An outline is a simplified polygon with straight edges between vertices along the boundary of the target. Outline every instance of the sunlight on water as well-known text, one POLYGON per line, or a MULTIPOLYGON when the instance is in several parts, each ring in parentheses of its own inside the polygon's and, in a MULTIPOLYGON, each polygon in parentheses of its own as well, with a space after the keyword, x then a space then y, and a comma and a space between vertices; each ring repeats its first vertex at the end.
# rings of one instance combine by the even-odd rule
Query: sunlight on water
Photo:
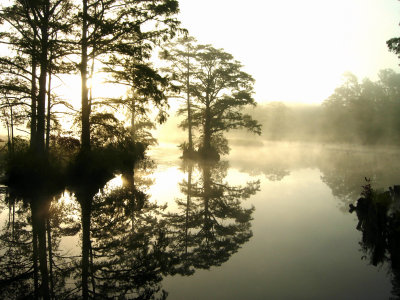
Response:
MULTIPOLYGON (((177 144, 172 142, 159 142, 159 145, 150 148, 148 152, 148 156, 155 160, 157 163, 161 163, 164 165, 175 165, 179 164, 179 156, 177 144)), ((181 136, 180 132, 178 136, 181 136)), ((171 134, 168 135, 171 136, 171 134)))
MULTIPOLYGON (((163 220, 171 239, 178 242, 172 245, 176 253, 186 253, 182 243, 186 234, 190 237, 186 251, 196 264, 195 273, 191 276, 176 275, 163 277, 162 286, 169 294, 169 299, 315 299, 388 299, 391 288, 390 269, 386 263, 376 267, 361 259, 365 255, 360 245, 363 235, 357 228, 358 216, 349 212, 349 205, 358 199, 366 177, 372 178, 374 187, 385 188, 400 182, 399 152, 394 149, 387 151, 364 147, 346 147, 293 143, 268 143, 263 147, 234 146, 230 155, 213 164, 189 162, 179 159, 179 150, 170 144, 153 149, 155 163, 149 161, 135 169, 134 186, 154 204, 162 205, 167 204, 168 208, 157 215, 158 220, 163 220), (209 215, 213 225, 207 227, 205 202, 209 207, 209 215), (201 235, 209 230, 212 235, 201 235), (246 210, 250 212, 246 220, 246 210)), ((135 224, 128 216, 130 207, 124 207, 118 216, 118 198, 104 197, 119 192, 124 185, 123 175, 117 175, 96 194, 96 205, 103 203, 111 215, 123 217, 129 232, 137 230, 152 233, 147 227, 140 228, 141 222, 155 212, 145 207, 141 217, 140 208, 135 214, 135 224)), ((67 215, 80 224, 81 220, 81 207, 73 193, 66 189, 53 208, 62 215, 67 215)), ((74 235, 62 237, 59 248, 65 256, 72 256, 79 260, 82 253, 82 230, 74 235)), ((102 218, 93 232, 93 243, 100 241, 94 236, 105 231, 108 220, 102 218)), ((3 201, 0 216, 1 225, 6 228, 9 215, 8 206, 3 201)), ((116 223, 110 218, 111 229, 118 233, 116 223)), ((29 211, 25 211, 24 219, 29 217, 29 211)), ((74 280, 70 278, 67 284, 74 284, 74 280)), ((140 198, 134 198, 136 202, 140 204, 140 198)), ((92 218, 97 214, 94 209, 92 218)))
POLYGON ((150 201, 155 202, 161 205, 167 203, 169 210, 175 210, 176 208, 175 199, 182 195, 179 188, 179 183, 187 178, 183 172, 177 167, 165 167, 163 168, 159 168, 156 172, 149 176, 150 178, 154 179, 154 183, 149 189, 147 194, 151 195, 150 201))
POLYGON ((262 176, 253 176, 245 172, 243 172, 237 169, 231 168, 228 171, 224 181, 228 182, 231 185, 237 186, 238 185, 242 185, 247 182, 250 181, 258 180, 262 178, 262 176))

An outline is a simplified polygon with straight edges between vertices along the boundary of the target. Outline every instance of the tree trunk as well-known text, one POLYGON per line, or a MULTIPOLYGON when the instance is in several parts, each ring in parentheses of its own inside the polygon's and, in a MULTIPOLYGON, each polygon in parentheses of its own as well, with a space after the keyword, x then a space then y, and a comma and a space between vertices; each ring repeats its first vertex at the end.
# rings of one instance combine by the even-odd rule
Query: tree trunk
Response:
POLYGON ((203 142, 203 146, 205 153, 209 153, 211 149, 211 111, 209 103, 207 103, 206 106, 205 112, 204 131, 203 142))
POLYGON ((11 151, 11 136, 9 123, 7 118, 6 120, 7 136, 7 146, 8 152, 10 155, 11 151))
POLYGON ((31 114, 30 135, 30 147, 32 151, 36 148, 35 143, 36 139, 37 121, 37 99, 36 95, 37 91, 36 80, 36 71, 37 65, 36 60, 33 56, 32 59, 32 68, 31 89, 31 114))
MULTIPOLYGON (((48 26, 46 18, 44 18, 45 20, 43 25, 41 29, 42 36, 41 43, 41 50, 39 63, 40 63, 39 89, 39 94, 37 104, 37 123, 36 150, 39 155, 43 155, 45 148, 45 114, 46 92, 47 88, 46 86, 47 82, 48 60, 48 26)), ((45 12, 47 15, 48 17, 48 12, 45 12)), ((48 5, 45 6, 48 7, 48 5)))
POLYGON ((133 142, 137 141, 136 140, 136 132, 135 123, 136 111, 136 107, 135 94, 133 94, 131 102, 131 137, 133 142))
POLYGON ((12 202, 12 238, 14 242, 15 236, 15 199, 13 199, 12 202))
POLYGON ((7 138, 8 138, 7 146, 9 155, 14 153, 14 122, 13 111, 13 107, 9 101, 8 97, 7 99, 6 97, 8 108, 9 106, 10 114, 10 123, 6 117, 7 138))
POLYGON ((186 81, 187 95, 187 102, 188 122, 188 135, 189 143, 188 147, 189 153, 192 153, 194 149, 193 147, 192 128, 192 121, 191 110, 190 93, 189 88, 190 90, 190 59, 188 55, 187 62, 187 77, 186 81))
POLYGON ((46 239, 46 235, 45 218, 41 216, 40 216, 38 220, 38 238, 39 254, 40 270, 42 282, 41 283, 41 292, 43 299, 50 299, 49 286, 48 270, 47 263, 46 239))
POLYGON ((49 70, 48 88, 47 93, 47 107, 46 126, 46 152, 49 152, 50 140, 50 135, 51 129, 50 125, 51 117, 51 70, 49 70))
POLYGON ((90 242, 90 270, 92 275, 91 277, 91 281, 93 293, 94 296, 92 297, 95 298, 96 296, 96 287, 94 274, 94 270, 93 255, 93 250, 90 242))
POLYGON ((134 228, 135 214, 135 210, 136 212, 138 206, 137 205, 136 193, 134 175, 135 171, 133 167, 132 170, 126 170, 122 175, 122 177, 123 187, 129 190, 131 194, 131 198, 128 200, 130 201, 129 206, 131 210, 131 225, 132 231, 134 228))
POLYGON ((11 104, 10 106, 10 118, 11 134, 11 145, 10 149, 12 154, 14 153, 14 123, 13 108, 11 104))
POLYGON ((211 216, 209 210, 210 199, 211 193, 211 182, 210 167, 204 164, 203 169, 203 181, 204 187, 203 185, 204 191, 204 211, 203 228, 204 232, 206 235, 206 241, 208 247, 208 245, 209 239, 212 228, 211 220, 211 216))
POLYGON ((88 45, 87 34, 88 26, 87 22, 88 16, 88 9, 87 0, 83 0, 82 23, 82 30, 81 53, 81 107, 81 123, 82 127, 81 138, 81 151, 85 152, 90 150, 90 109, 88 93, 87 80, 88 70, 87 72, 88 60, 88 45))

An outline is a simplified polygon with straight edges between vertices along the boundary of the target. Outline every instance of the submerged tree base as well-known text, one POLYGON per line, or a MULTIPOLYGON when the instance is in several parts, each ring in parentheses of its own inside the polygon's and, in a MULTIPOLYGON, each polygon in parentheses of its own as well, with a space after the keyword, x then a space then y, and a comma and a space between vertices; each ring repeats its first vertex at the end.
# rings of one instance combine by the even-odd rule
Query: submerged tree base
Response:
POLYGON ((210 148, 199 148, 198 153, 198 155, 201 160, 218 161, 220 160, 220 155, 216 149, 212 147, 210 148))
POLYGON ((211 161, 218 162, 220 159, 220 154, 214 149, 213 148, 206 150, 204 148, 200 148, 198 151, 194 150, 184 149, 181 158, 184 159, 188 159, 198 161, 211 161))
POLYGON ((183 153, 181 157, 183 159, 190 159, 195 160, 199 159, 199 155, 198 151, 191 149, 185 149, 184 148, 183 153))

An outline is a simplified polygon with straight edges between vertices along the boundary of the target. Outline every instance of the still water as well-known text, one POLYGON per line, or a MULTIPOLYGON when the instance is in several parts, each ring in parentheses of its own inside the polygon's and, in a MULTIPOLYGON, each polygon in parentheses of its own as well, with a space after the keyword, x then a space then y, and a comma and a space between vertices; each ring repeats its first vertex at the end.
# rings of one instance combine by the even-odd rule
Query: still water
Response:
MULTIPOLYGON (((387 187, 400 183, 399 153, 394 149, 376 149, 356 147, 324 146, 311 144, 283 143, 271 143, 261 147, 253 148, 234 146, 229 157, 229 169, 224 181, 234 184, 242 184, 250 180, 260 180, 260 191, 241 204, 246 207, 254 206, 255 210, 252 216, 251 227, 253 235, 230 259, 219 267, 212 267, 208 270, 199 270, 191 277, 169 276, 163 282, 163 286, 169 293, 171 299, 388 299, 391 295, 391 275, 387 265, 372 266, 364 256, 360 246, 361 232, 356 229, 358 221, 356 215, 348 212, 349 203, 356 203, 366 178, 372 178, 374 187, 387 187)), ((161 172, 163 178, 175 178, 179 181, 172 158, 164 159, 160 157, 157 172, 161 172)), ((173 202, 176 195, 165 190, 159 197, 164 201, 173 202)), ((153 188, 157 190, 157 180, 153 188)))
MULTIPOLYGON (((270 142, 261 146, 245 147, 240 143, 232 144, 231 154, 217 163, 202 164, 183 162, 175 145, 162 144, 148 153, 155 163, 135 171, 135 184, 148 202, 140 212, 128 218, 119 213, 116 199, 106 196, 94 203, 106 203, 99 212, 92 215, 92 242, 94 265, 91 283, 98 295, 107 290, 107 298, 116 295, 133 299, 141 295, 143 299, 163 298, 168 295, 168 299, 383 299, 396 298, 392 291, 398 284, 393 274, 397 272, 388 259, 373 266, 369 257, 371 252, 360 244, 363 236, 361 230, 357 230, 358 220, 356 213, 349 213, 349 204, 355 204, 366 182, 364 178, 370 178, 373 188, 386 188, 400 184, 400 151, 396 149, 368 148, 349 146, 270 142), (117 270, 125 270, 127 274, 115 276, 117 270)), ((60 240, 58 255, 71 258, 65 262, 70 268, 64 278, 68 293, 62 292, 63 299, 79 295, 79 257, 81 244, 79 234, 64 237, 59 231, 60 240)), ((74 197, 65 191, 63 201, 71 206, 70 217, 79 223, 79 210, 74 204, 74 197)), ((1 206, 2 241, 10 220, 9 207, 2 202, 1 206)), ((106 194, 122 185, 120 176, 108 183, 102 194, 106 194)), ((7 249, 3 242, 1 251, 3 262, 7 249)), ((4 283, 8 275, 0 272, 4 283)), ((18 284, 4 287, 9 289, 17 288, 18 284)))

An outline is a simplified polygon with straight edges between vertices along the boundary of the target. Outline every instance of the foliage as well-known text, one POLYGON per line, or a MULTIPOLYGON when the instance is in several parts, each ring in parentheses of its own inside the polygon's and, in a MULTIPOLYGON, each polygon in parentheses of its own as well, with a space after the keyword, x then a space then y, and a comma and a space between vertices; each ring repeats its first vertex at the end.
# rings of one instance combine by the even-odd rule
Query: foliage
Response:
POLYGON ((168 78, 161 76, 150 64, 146 64, 142 61, 126 58, 112 56, 107 63, 107 67, 103 70, 109 73, 112 77, 109 82, 127 87, 128 89, 126 96, 115 99, 107 99, 105 103, 117 108, 123 108, 127 115, 130 122, 130 131, 133 141, 140 142, 150 145, 157 142, 152 136, 150 130, 155 128, 156 124, 165 122, 167 115, 166 109, 168 105, 165 91, 168 87, 168 78))
POLYGON ((32 238, 31 232, 27 228, 29 217, 29 210, 16 202, 7 194, 5 201, 9 204, 11 214, 12 210, 12 215, 7 221, 6 226, 1 228, 0 237, 0 247, 1 251, 0 262, 0 288, 0 296, 5 299, 7 298, 28 296, 29 292, 33 290, 31 278, 33 277, 31 256, 32 254, 32 246, 31 242, 32 238))
POLYGON ((195 45, 193 39, 185 38, 180 40, 182 50, 164 50, 161 56, 171 62, 170 72, 177 85, 187 97, 186 107, 180 109, 179 114, 187 114, 187 117, 180 126, 189 129, 189 148, 191 143, 191 128, 197 129, 200 135, 199 152, 203 156, 210 156, 217 157, 227 151, 227 147, 223 147, 223 152, 219 152, 217 141, 222 145, 226 145, 226 142, 221 142, 224 138, 222 133, 235 129, 244 128, 253 133, 261 134, 261 125, 250 116, 242 111, 245 106, 255 106, 256 102, 252 99, 254 79, 248 74, 242 71, 242 65, 230 54, 221 49, 216 49, 209 45, 195 45))
POLYGON ((83 2, 80 26, 81 32, 81 57, 80 70, 82 81, 82 103, 81 120, 82 128, 81 135, 82 147, 83 151, 90 149, 90 116, 92 112, 92 92, 87 89, 87 82, 93 75, 95 68, 95 61, 100 62, 101 66, 107 66, 102 70, 113 75, 116 80, 123 79, 123 84, 128 83, 138 94, 146 96, 150 95, 160 104, 159 97, 153 81, 150 85, 146 80, 152 77, 154 79, 154 75, 148 75, 153 71, 143 62, 148 59, 155 44, 165 41, 172 37, 178 29, 179 22, 174 15, 179 11, 178 2, 174 0, 141 1, 129 0, 92 1, 84 0, 83 2))
POLYGON ((5 184, 18 194, 20 194, 19 197, 25 199, 34 199, 39 195, 50 195, 62 191, 65 185, 65 169, 62 168, 59 160, 55 158, 51 158, 47 160, 43 160, 34 153, 26 149, 25 151, 17 152, 8 158, 6 163, 5 178, 5 184))
POLYGON ((178 114, 183 114, 187 115, 186 120, 180 124, 180 127, 188 130, 188 142, 181 145, 183 152, 183 157, 194 158, 197 156, 194 149, 193 127, 191 91, 192 87, 191 84, 192 78, 196 68, 195 64, 196 64, 195 60, 196 50, 193 45, 196 41, 194 37, 186 36, 178 39, 174 42, 167 44, 166 46, 160 54, 161 58, 169 63, 168 67, 163 69, 166 73, 170 73, 171 80, 173 85, 176 90, 170 97, 184 99, 185 103, 179 111, 178 109, 178 114))
MULTIPOLYGON (((133 90, 143 96, 139 110, 146 110, 151 96, 155 104, 161 107, 166 101, 163 91, 168 82, 146 63, 154 46, 172 37, 178 29, 179 22, 174 16, 179 10, 177 0, 140 1, 112 0, 105 1, 85 0, 81 2, 52 0, 36 1, 24 1, 16 0, 5 3, 0 12, 0 42, 9 46, 10 57, 0 58, 1 99, 0 108, 2 120, 7 125, 9 146, 5 170, 5 181, 11 192, 30 206, 32 216, 31 223, 32 227, 33 263, 39 262, 40 276, 40 285, 38 285, 38 270, 35 266, 35 297, 50 298, 51 289, 51 260, 49 271, 46 257, 51 251, 51 232, 57 238, 57 231, 50 232, 54 222, 47 222, 53 195, 68 186, 74 190, 82 209, 83 244, 86 248, 82 255, 82 273, 88 265, 88 240, 90 243, 90 225, 85 217, 90 214, 93 195, 117 172, 133 172, 134 163, 144 157, 145 145, 134 140, 122 122, 103 107, 107 104, 101 99, 93 99, 86 82, 96 71, 95 62, 103 66, 110 64, 110 59, 122 59, 119 71, 124 72, 133 90), (59 131, 55 137, 49 131, 59 124, 57 117, 52 109, 55 104, 63 103, 70 107, 67 101, 56 101, 58 96, 52 93, 51 82, 52 75, 68 72, 80 72, 82 81, 81 142, 70 136, 62 136, 59 131), (20 149, 14 133, 15 125, 29 124, 30 149, 20 149)), ((82 298, 88 298, 87 286, 82 275, 82 298)), ((167 114, 162 110, 157 119, 164 121, 167 114)), ((109 74, 118 69, 104 69, 109 74)), ((54 245, 57 246, 57 240, 53 239, 54 245)))
POLYGON ((116 173, 124 172, 133 170, 134 163, 144 157, 145 147, 139 143, 135 143, 130 139, 125 139, 109 145, 106 147, 94 148, 88 153, 79 153, 70 164, 67 171, 69 183, 73 191, 79 191, 82 189, 89 189, 91 190, 90 194, 96 194, 98 190, 104 186, 106 182, 110 180, 116 173))

